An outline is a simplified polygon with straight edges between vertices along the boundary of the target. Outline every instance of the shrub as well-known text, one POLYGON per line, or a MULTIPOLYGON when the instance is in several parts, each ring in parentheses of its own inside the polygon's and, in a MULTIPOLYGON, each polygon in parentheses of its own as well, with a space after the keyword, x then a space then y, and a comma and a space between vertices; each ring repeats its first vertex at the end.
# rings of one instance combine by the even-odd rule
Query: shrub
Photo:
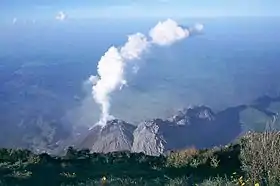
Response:
POLYGON ((207 180, 205 180, 202 184, 201 182, 200 186, 235 186, 239 185, 235 183, 226 178, 217 177, 215 178, 211 178, 207 180))
POLYGON ((240 158, 242 162, 242 169, 246 174, 249 179, 254 183, 261 183, 264 185, 277 185, 280 180, 280 155, 279 157, 280 151, 280 132, 265 132, 263 133, 249 133, 243 138, 241 151, 240 154, 240 158))
POLYGON ((213 168, 217 168, 218 167, 220 162, 217 158, 218 157, 213 156, 209 159, 211 159, 210 164, 213 168))
POLYGON ((182 178, 176 178, 169 181, 166 185, 167 186, 188 186, 189 185, 188 182, 188 178, 184 177, 182 178))
POLYGON ((59 174, 62 176, 68 178, 75 178, 76 177, 76 173, 64 172, 59 174))
POLYGON ((189 164, 193 164, 192 163, 197 160, 194 160, 194 156, 198 155, 199 151, 194 148, 190 148, 188 149, 176 152, 172 152, 167 158, 167 166, 177 167, 181 167, 185 166, 189 164))
POLYGON ((27 179, 31 177, 32 176, 32 172, 25 170, 23 171, 15 171, 9 176, 19 179, 27 179))

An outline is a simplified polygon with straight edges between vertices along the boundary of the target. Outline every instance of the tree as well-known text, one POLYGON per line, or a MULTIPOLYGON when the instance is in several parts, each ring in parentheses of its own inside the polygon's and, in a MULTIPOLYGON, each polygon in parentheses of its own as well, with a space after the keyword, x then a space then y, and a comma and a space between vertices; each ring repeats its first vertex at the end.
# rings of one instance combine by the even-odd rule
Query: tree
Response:
POLYGON ((78 157, 78 151, 76 150, 71 146, 69 147, 68 148, 66 154, 65 158, 66 157, 68 159, 73 159, 78 157))

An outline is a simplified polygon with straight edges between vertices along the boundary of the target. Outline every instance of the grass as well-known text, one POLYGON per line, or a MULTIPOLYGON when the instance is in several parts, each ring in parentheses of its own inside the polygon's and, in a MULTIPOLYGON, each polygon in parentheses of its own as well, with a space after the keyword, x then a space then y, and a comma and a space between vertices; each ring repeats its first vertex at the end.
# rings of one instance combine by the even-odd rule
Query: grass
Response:
POLYGON ((167 156, 158 156, 160 157, 147 156, 142 153, 118 152, 103 154, 91 153, 87 150, 79 151, 69 148, 66 155, 62 157, 53 157, 47 154, 43 154, 37 155, 27 150, 4 149, 0 149, 0 185, 21 185, 25 186, 40 185, 70 185, 123 185, 147 185, 156 186, 164 185, 168 186, 185 185, 217 186, 250 185, 263 186, 279 185, 280 181, 280 132, 266 132, 264 133, 249 133, 240 139, 237 143, 222 147, 218 147, 211 149, 204 149, 198 150, 193 148, 171 153, 167 156))

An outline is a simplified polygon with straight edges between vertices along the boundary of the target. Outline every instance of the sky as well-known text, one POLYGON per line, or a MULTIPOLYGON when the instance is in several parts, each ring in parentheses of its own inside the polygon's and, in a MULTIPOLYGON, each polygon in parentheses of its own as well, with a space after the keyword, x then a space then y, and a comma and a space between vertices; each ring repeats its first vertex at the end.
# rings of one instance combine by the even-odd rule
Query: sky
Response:
POLYGON ((280 0, 0 0, 0 20, 13 20, 14 18, 21 19, 54 19, 60 10, 61 11, 65 12, 69 18, 75 19, 84 18, 94 18, 98 17, 111 18, 157 17, 198 17, 233 16, 276 16, 280 15, 279 9, 280 9, 280 0))

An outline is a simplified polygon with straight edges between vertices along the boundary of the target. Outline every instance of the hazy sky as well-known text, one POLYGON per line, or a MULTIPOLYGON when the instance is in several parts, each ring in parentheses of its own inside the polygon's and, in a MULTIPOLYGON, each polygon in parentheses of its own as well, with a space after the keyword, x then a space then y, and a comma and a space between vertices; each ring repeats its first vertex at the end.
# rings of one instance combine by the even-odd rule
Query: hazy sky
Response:
POLYGON ((204 17, 215 16, 271 16, 280 15, 280 0, 0 0, 0 19, 12 20, 13 18, 32 19, 53 19, 59 11, 65 11, 70 18, 82 18, 105 17, 113 18, 118 17, 130 18, 131 17, 153 17, 157 16, 164 17, 179 17, 184 16, 189 17, 200 16, 204 17))

